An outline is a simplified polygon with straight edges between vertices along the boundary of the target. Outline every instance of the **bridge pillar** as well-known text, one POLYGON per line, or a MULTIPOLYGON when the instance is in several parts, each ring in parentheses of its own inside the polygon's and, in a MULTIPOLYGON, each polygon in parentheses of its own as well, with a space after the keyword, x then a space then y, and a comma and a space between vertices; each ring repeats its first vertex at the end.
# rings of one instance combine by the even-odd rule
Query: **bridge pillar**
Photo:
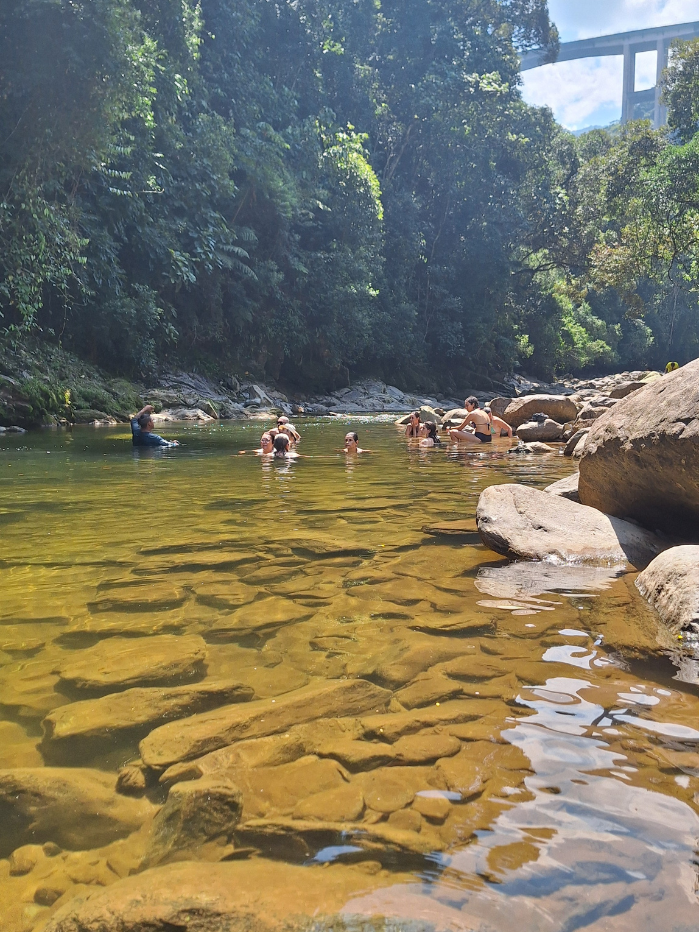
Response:
POLYGON ((667 109, 661 102, 661 83, 663 71, 667 68, 669 55, 669 44, 667 40, 659 37, 657 46, 656 84, 655 89, 655 102, 653 124, 653 129, 659 129, 667 123, 667 109))
POLYGON ((632 120, 634 116, 635 69, 635 63, 636 49, 628 42, 624 42, 623 47, 623 71, 622 94, 622 105, 621 122, 624 124, 632 120))

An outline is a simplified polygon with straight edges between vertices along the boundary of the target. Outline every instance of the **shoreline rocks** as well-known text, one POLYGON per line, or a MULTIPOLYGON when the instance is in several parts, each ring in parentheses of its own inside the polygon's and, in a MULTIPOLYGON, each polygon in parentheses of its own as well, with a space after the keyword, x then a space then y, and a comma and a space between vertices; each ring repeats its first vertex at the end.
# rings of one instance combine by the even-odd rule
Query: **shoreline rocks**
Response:
POLYGON ((509 484, 488 487, 480 494, 476 518, 479 533, 484 544, 490 549, 511 559, 542 560, 564 563, 587 563, 599 565, 629 564, 638 568, 644 567, 665 547, 660 539, 635 525, 617 518, 612 518, 594 509, 527 486, 509 484))
POLYGON ((699 359, 671 373, 665 375, 619 401, 590 427, 581 461, 579 490, 581 502, 616 516, 633 518, 650 529, 660 529, 680 539, 699 540, 699 359))

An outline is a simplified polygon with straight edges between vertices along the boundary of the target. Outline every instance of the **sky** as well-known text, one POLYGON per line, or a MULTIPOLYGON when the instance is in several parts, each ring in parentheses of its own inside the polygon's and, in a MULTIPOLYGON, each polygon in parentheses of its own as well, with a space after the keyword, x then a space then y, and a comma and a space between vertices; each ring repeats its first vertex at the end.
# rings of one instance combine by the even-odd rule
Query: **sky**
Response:
MULTIPOLYGON (((607 57, 558 63, 523 72, 523 97, 531 104, 551 107, 558 121, 572 131, 593 126, 605 126, 621 116, 622 57, 607 57)), ((559 29, 561 42, 649 27, 699 21, 699 0, 549 0, 550 17, 559 29)), ((655 85, 656 53, 648 52, 636 56, 636 90, 655 85)))

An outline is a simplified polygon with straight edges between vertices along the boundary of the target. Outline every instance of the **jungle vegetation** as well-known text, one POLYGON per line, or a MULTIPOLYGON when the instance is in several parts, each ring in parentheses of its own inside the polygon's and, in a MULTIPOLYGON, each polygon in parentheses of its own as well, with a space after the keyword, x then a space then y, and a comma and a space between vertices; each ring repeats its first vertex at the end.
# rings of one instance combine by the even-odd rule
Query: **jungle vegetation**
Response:
POLYGON ((311 388, 335 386, 367 373, 401 384, 449 389, 520 368, 538 376, 654 366, 699 355, 699 46, 678 47, 666 78, 670 125, 661 133, 638 121, 615 133, 596 131, 576 138, 556 124, 549 110, 526 106, 519 91, 518 51, 541 45, 555 58, 558 38, 544 0, 3 0, 0 20, 0 340, 14 344, 30 338, 61 345, 115 373, 139 376, 165 364, 252 375, 311 388))

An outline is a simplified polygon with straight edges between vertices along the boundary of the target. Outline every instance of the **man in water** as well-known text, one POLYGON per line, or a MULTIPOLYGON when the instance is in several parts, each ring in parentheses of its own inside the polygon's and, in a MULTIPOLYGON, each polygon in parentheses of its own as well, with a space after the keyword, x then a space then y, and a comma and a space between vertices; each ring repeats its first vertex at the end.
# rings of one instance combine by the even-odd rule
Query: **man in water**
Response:
POLYGON ((492 442, 491 427, 491 420, 488 414, 480 409, 478 400, 475 396, 471 396, 465 400, 465 407, 468 413, 466 417, 457 428, 449 430, 449 435, 452 441, 459 442, 467 442, 488 443, 492 442), (466 431, 467 424, 473 426, 474 432, 466 431))
POLYGON ((279 432, 275 437, 273 443, 273 456, 277 458, 296 459, 299 455, 294 451, 290 450, 290 444, 288 435, 284 432, 279 432))
POLYGON ((154 422, 152 417, 153 409, 153 405, 146 405, 135 417, 131 419, 132 440, 133 446, 147 446, 152 447, 161 446, 170 447, 179 446, 179 441, 168 441, 158 435, 153 433, 154 422))

